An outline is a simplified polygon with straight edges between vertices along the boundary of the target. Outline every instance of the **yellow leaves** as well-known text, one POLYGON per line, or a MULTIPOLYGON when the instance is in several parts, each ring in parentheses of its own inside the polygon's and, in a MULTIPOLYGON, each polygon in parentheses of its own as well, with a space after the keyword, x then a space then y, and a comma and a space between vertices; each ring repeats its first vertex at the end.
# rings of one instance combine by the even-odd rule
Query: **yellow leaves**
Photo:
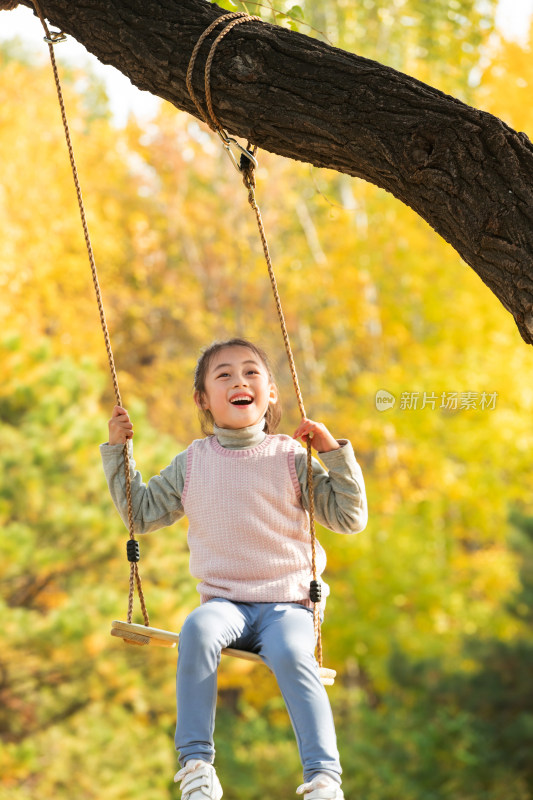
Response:
POLYGON ((489 607, 496 601, 503 602, 518 586, 515 559, 505 547, 498 546, 477 549, 472 552, 458 551, 454 557, 454 567, 468 586, 470 600, 481 599, 485 600, 489 607))
POLYGON ((261 705, 260 702, 261 691, 264 687, 264 680, 266 677, 262 673, 267 667, 242 660, 228 657, 222 657, 218 675, 218 686, 223 698, 225 692, 236 692, 238 696, 243 691, 248 701, 257 707, 261 705))
MULTIPOLYGON (((489 63, 483 73, 479 89, 479 97, 484 109, 501 118, 516 130, 526 132, 531 138, 533 134, 533 115, 530 102, 531 88, 533 84, 533 72, 530 47, 522 47, 516 43, 497 39, 492 42, 490 50, 489 63)), ((529 35, 533 35, 533 27, 529 35)))
POLYGON ((109 643, 108 638, 103 631, 92 632, 92 633, 84 639, 84 646, 89 657, 94 658, 101 655, 108 647, 109 643))

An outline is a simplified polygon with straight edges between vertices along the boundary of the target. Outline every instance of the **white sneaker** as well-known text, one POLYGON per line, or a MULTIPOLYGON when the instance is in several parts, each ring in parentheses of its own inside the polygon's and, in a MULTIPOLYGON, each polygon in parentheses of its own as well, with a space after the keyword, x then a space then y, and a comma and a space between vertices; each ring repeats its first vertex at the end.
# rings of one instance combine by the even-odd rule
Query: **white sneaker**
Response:
POLYGON ((174 782, 182 781, 180 787, 182 794, 182 800, 220 800, 223 794, 222 788, 213 766, 202 760, 194 759, 187 762, 185 766, 174 776, 174 782))
POLYGON ((303 784, 298 787, 296 791, 299 794, 304 794, 304 800, 344 800, 344 794, 339 784, 328 775, 317 775, 312 781, 303 784))

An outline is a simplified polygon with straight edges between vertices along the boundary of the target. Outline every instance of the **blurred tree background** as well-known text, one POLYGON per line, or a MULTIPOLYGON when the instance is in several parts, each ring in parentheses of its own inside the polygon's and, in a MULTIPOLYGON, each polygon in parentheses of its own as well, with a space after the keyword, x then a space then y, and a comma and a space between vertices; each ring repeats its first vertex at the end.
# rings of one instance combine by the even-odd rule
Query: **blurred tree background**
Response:
MULTIPOLYGON (((377 800, 531 800, 533 796, 533 640, 533 529, 528 467, 532 441, 533 382, 530 350, 522 343, 511 318, 458 255, 409 209, 369 184, 260 153, 258 189, 308 412, 353 442, 367 480, 371 523, 363 534, 349 539, 321 530, 332 592, 324 628, 326 661, 340 674, 330 694, 338 727, 346 796, 377 800), (379 411, 375 399, 381 389, 396 397, 395 407, 379 411)), ((126 615, 128 567, 123 551, 126 532, 111 506, 96 447, 105 440, 113 396, 49 65, 13 40, 0 48, 0 356, 2 380, 0 387, 0 588, 3 644, 0 654, 0 792, 1 800, 177 798, 174 776, 174 651, 128 647, 108 636, 109 620, 126 615)), ((297 410, 256 230, 239 178, 211 133, 165 103, 152 121, 114 127, 104 87, 89 71, 63 66, 68 111, 124 400, 136 423, 135 455, 146 478, 200 434, 192 397, 192 374, 200 349, 214 339, 242 333, 263 344, 272 355, 284 403, 283 431, 295 429, 297 410)), ((533 64, 529 48, 502 40, 494 31, 495 0, 366 0, 360 3, 309 0, 277 10, 249 5, 248 10, 395 67, 501 117, 517 130, 533 131, 533 64)), ((231 661, 222 665, 216 736, 218 769, 228 800, 258 800, 268 792, 289 798, 300 781, 299 761, 287 714, 268 670, 231 661)), ((142 573, 152 624, 176 630, 198 598, 189 573, 185 523, 143 539, 142 573)))

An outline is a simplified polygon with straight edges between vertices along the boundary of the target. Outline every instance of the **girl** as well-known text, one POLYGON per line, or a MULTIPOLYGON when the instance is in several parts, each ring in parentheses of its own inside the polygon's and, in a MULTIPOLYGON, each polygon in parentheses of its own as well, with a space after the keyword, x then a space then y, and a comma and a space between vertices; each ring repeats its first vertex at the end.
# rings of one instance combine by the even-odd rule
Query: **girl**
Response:
MULTIPOLYGON (((363 477, 349 441, 335 439, 323 424, 304 418, 292 437, 273 434, 281 417, 278 392, 265 352, 245 339, 217 342, 203 352, 195 371, 194 396, 206 438, 196 440, 165 469, 145 485, 129 451, 136 532, 145 533, 168 525, 187 514, 191 573, 200 580, 201 605, 187 617, 180 634, 177 674, 177 724, 175 741, 181 768, 174 779, 181 782, 182 800, 221 800, 222 790, 213 766, 217 671, 222 648, 231 647, 257 652, 275 674, 294 727, 303 768, 304 782, 297 790, 307 800, 342 800, 341 773, 332 713, 314 658, 315 640, 309 589, 311 568, 306 459, 305 449, 294 439, 311 439, 327 469, 313 458, 316 521, 339 533, 356 533, 364 529, 368 518, 363 477)), ((114 503, 127 525, 127 514, 122 451, 124 443, 133 437, 133 426, 125 409, 115 406, 109 425, 109 442, 101 447, 105 473, 114 503)), ((325 569, 325 553, 317 542, 317 575, 325 569)), ((330 592, 326 584, 322 585, 323 598, 330 592)))

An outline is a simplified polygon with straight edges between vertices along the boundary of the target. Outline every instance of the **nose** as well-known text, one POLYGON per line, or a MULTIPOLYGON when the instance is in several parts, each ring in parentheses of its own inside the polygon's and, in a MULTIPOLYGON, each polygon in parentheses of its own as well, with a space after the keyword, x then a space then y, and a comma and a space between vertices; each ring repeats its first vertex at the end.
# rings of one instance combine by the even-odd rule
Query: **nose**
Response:
POLYGON ((241 386, 245 386, 248 384, 247 377, 244 373, 242 376, 235 377, 235 381, 234 386, 236 387, 241 386))

